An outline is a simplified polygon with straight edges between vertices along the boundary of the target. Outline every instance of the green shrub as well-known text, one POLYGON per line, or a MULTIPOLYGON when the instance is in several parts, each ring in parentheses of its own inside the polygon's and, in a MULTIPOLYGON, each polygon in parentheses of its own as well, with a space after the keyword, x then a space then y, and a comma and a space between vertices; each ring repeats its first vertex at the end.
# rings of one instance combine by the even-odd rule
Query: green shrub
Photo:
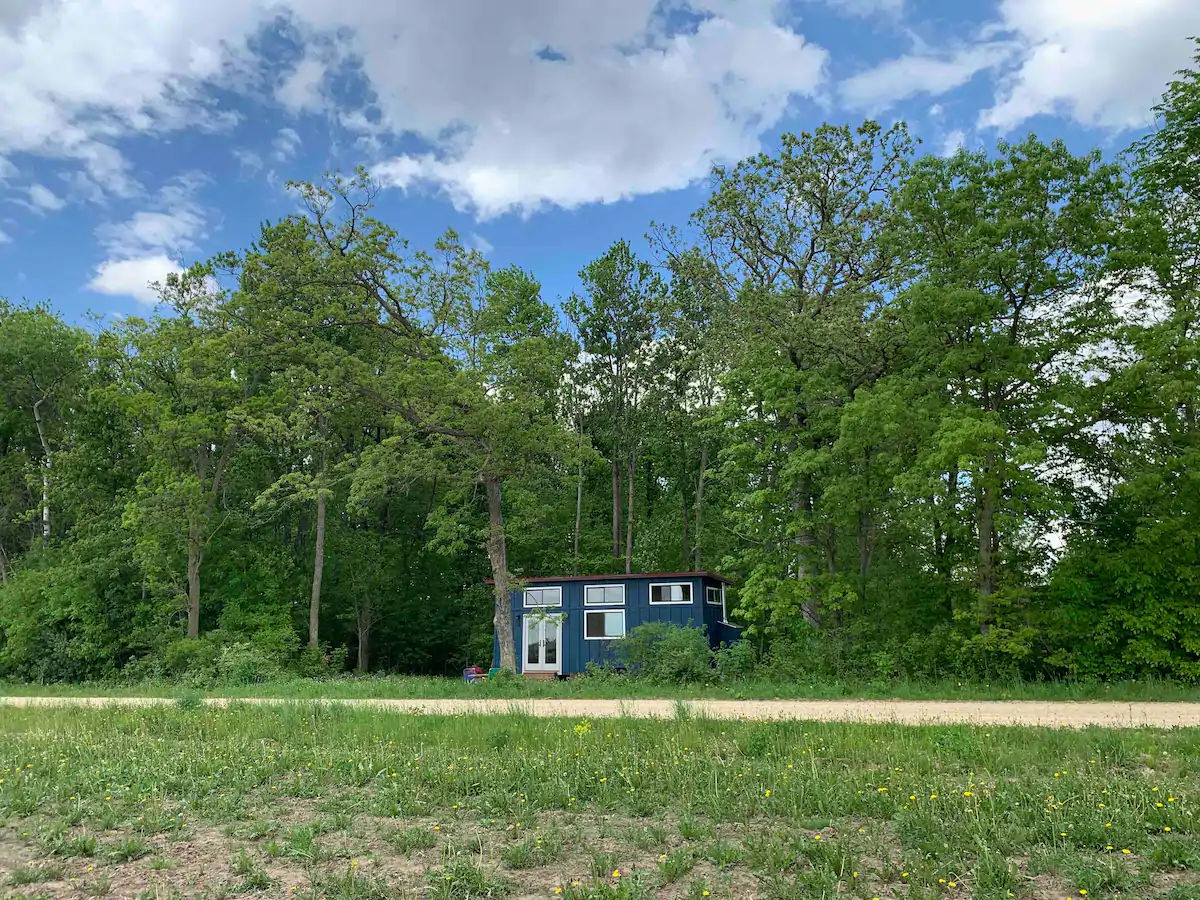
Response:
POLYGON ((622 638, 614 642, 614 656, 632 675, 661 683, 690 684, 710 682, 714 677, 713 658, 704 629, 664 622, 650 622, 635 627, 622 638))
POLYGON ((216 662, 217 675, 223 683, 239 685, 251 684, 278 678, 282 673, 281 667, 268 651, 249 642, 239 642, 222 647, 216 662))
POLYGON ((714 652, 717 680, 724 683, 752 677, 756 673, 758 662, 756 654, 753 647, 749 641, 736 641, 729 645, 723 644, 714 652))

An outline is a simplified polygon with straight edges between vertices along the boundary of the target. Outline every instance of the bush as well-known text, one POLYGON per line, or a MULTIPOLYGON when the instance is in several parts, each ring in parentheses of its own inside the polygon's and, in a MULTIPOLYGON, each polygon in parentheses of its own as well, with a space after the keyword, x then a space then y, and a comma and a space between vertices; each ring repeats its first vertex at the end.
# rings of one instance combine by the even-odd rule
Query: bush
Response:
POLYGON ((278 678, 282 673, 280 666, 268 651, 249 642, 238 642, 222 647, 216 663, 216 671, 221 681, 228 684, 240 685, 251 684, 278 678))
POLYGON ((756 672, 758 663, 757 656, 750 642, 742 640, 729 645, 723 644, 714 652, 717 680, 724 683, 752 677, 756 672))
POLYGON ((665 622, 649 622, 636 627, 614 643, 614 657, 633 675, 661 683, 690 684, 710 682, 714 678, 713 657, 703 628, 681 626, 665 622))

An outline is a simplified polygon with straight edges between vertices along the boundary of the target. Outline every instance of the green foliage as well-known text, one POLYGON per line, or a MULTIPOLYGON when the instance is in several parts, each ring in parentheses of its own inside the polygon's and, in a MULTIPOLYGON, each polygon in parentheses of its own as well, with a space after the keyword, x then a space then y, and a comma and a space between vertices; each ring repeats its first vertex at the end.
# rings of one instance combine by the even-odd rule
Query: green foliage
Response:
POLYGON ((630 629, 625 636, 613 642, 613 654, 618 664, 624 666, 634 675, 656 682, 668 684, 692 684, 709 682, 714 677, 712 652, 703 629, 690 626, 680 626, 666 622, 649 622, 630 629))
POLYGON ((712 653, 698 632, 645 625, 618 645, 628 667, 653 683, 733 683, 757 678, 756 653, 777 677, 879 683, 898 679, 1199 678, 1200 365, 1200 60, 1166 87, 1155 129, 1132 148, 1123 167, 1035 136, 982 151, 922 155, 904 126, 825 124, 808 133, 782 135, 777 150, 717 168, 689 237, 669 226, 652 227, 653 261, 620 238, 579 271, 579 290, 556 306, 544 297, 536 272, 493 266, 452 231, 420 249, 372 214, 377 187, 366 172, 295 185, 301 212, 264 225, 254 242, 170 277, 160 292, 171 313, 83 331, 44 308, 0 301, 0 677, 40 682, 169 677, 196 686, 383 670, 440 675, 489 661, 496 632, 504 666, 513 665, 505 581, 531 575, 718 569, 735 580, 727 607, 750 641, 712 653))

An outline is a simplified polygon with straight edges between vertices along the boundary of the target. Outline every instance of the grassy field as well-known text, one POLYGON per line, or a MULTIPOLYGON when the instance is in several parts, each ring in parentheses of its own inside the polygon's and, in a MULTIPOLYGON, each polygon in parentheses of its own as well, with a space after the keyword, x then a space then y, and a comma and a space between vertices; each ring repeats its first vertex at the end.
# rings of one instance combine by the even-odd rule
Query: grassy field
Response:
POLYGON ((4 709, 0 720, 0 897, 225 897, 235 895, 338 898, 571 898, 855 898, 1095 900, 1150 896, 1200 900, 1200 826, 1194 815, 1200 783, 1200 731, 1067 731, 799 723, 731 723, 682 718, 667 722, 543 720, 521 717, 422 717, 303 705, 216 710, 183 704, 149 709, 4 709))
MULTIPOLYGON (((603 675, 548 681, 513 679, 471 685, 454 678, 404 676, 350 676, 326 679, 293 679, 199 689, 206 696, 293 699, 337 698, 347 699, 499 697, 503 698, 566 697, 609 699, 661 698, 764 699, 838 699, 843 698, 937 700, 1039 700, 1200 701, 1200 686, 1157 680, 1110 683, 1078 682, 907 682, 887 681, 858 683, 746 680, 714 685, 663 685, 625 676, 603 675)), ((27 684, 0 681, 0 696, 144 696, 177 697, 196 693, 198 689, 183 683, 159 681, 133 683, 103 682, 80 684, 27 684)))

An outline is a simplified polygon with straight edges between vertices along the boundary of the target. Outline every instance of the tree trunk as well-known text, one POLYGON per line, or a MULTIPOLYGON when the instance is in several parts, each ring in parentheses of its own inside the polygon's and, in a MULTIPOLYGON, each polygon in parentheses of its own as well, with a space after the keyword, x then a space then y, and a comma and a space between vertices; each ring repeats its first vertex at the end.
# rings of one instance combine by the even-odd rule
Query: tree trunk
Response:
POLYGON ((991 598, 995 591, 996 582, 994 560, 995 538, 995 488, 990 484, 991 472, 994 468, 994 458, 990 453, 986 460, 985 475, 977 489, 978 579, 978 586, 980 597, 980 633, 985 636, 989 633, 991 609, 991 598))
POLYGON ((692 547, 690 535, 690 523, 687 493, 683 488, 687 481, 688 473, 687 446, 685 440, 681 440, 680 455, 680 481, 679 479, 682 522, 682 556, 685 566, 692 553, 692 547))
POLYGON ((370 655, 370 639, 373 623, 373 610, 370 590, 368 589, 356 607, 356 626, 358 646, 356 669, 360 674, 365 674, 369 671, 370 655))
POLYGON ((42 496, 42 543, 43 549, 49 545, 51 534, 50 480, 52 462, 50 450, 41 413, 41 407, 47 398, 43 397, 34 403, 33 411, 37 431, 43 451, 42 496))
POLYGON ((494 625, 500 652, 500 669, 516 672, 516 660, 512 621, 512 609, 509 587, 506 544, 501 502, 501 483, 500 476, 485 476, 490 525, 487 548, 494 584, 494 625))
POLYGON ((5 550, 2 544, 0 544, 0 583, 7 582, 8 578, 7 572, 8 568, 8 558, 5 550))
POLYGON ((873 553, 873 541, 875 529, 869 510, 860 509, 858 515, 859 587, 859 600, 865 602, 868 577, 873 553))
MULTIPOLYGON (((188 638, 197 638, 199 634, 200 606, 200 575, 203 556, 203 543, 205 527, 213 515, 223 482, 223 478, 237 440, 237 432, 231 430, 226 439, 214 471, 212 483, 205 509, 189 526, 187 571, 188 591, 188 613, 187 634, 188 638)), ((197 475, 202 484, 207 464, 208 454, 205 450, 196 456, 197 475)))
POLYGON ((708 458, 708 445, 705 441, 701 447, 701 453, 699 471, 696 487, 693 515, 694 529, 694 568, 697 572, 702 570, 701 558, 702 550, 702 519, 704 491, 708 458))
POLYGON ((324 560, 326 521, 326 499, 323 473, 318 483, 316 503, 316 528, 314 558, 314 570, 311 590, 309 616, 309 646, 316 648, 319 644, 319 621, 324 560))
POLYGON ((580 574, 580 543, 583 485, 583 461, 582 456, 583 428, 582 415, 581 413, 579 424, 577 484, 577 489, 573 544, 573 566, 574 574, 580 574))
POLYGON ((199 638, 200 600, 200 572, 202 560, 202 526, 197 522, 189 528, 187 570, 187 638, 199 638))
POLYGON ((803 517, 803 523, 796 538, 798 574, 799 578, 811 580, 810 595, 802 604, 802 613, 805 621, 810 625, 819 629, 822 625, 819 592, 816 582, 816 552, 818 544, 812 524, 813 500, 810 491, 805 486, 800 499, 800 511, 803 517))
POLYGON ((615 450, 611 465, 612 485, 612 554, 614 559, 619 559, 621 555, 621 482, 618 463, 615 450))
POLYGON ((626 519, 625 527, 626 531, 625 548, 625 574, 631 574, 633 541, 635 484, 636 464, 636 449, 631 449, 628 461, 628 489, 626 519))

